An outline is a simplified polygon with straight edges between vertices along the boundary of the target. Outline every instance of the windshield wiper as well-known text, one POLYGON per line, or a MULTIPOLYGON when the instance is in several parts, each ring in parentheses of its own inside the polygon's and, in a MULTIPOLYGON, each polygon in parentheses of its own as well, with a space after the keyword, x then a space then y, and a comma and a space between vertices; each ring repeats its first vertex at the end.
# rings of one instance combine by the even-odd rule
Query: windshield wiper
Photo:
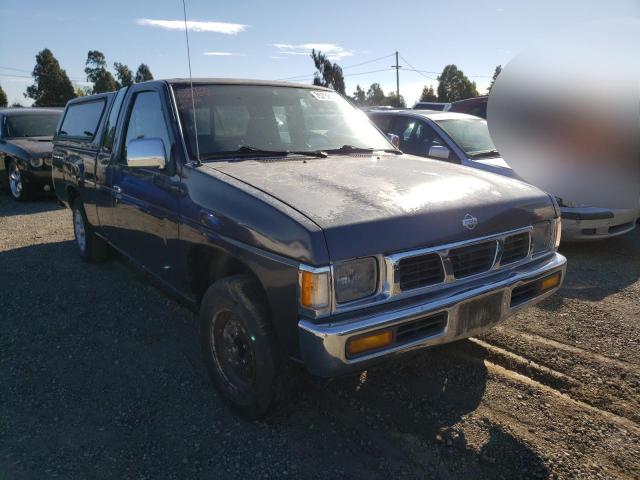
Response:
POLYGON ((238 149, 231 151, 215 152, 205 155, 201 155, 201 160, 204 160, 220 158, 227 156, 231 156, 240 154, 249 156, 256 155, 280 156, 297 155, 302 155, 311 156, 319 158, 324 158, 328 157, 326 152, 318 150, 307 151, 299 150, 295 151, 287 150, 276 150, 262 149, 247 145, 242 145, 238 149))
POLYGON ((500 156, 499 152, 495 149, 490 149, 492 150, 481 151, 473 153, 474 154, 469 154, 469 157, 474 159, 476 158, 489 157, 500 156))
POLYGON ((334 149, 328 149, 324 151, 329 154, 352 153, 372 153, 378 151, 389 153, 402 154, 402 152, 398 150, 394 149, 376 149, 368 147, 358 147, 351 145, 343 145, 342 147, 334 149))

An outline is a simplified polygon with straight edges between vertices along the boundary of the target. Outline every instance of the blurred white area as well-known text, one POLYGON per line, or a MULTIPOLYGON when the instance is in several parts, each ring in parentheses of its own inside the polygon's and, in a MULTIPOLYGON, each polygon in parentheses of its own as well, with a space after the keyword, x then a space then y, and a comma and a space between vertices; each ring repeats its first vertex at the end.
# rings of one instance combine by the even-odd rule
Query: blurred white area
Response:
POLYGON ((558 197, 577 203, 612 208, 638 208, 640 204, 640 55, 640 20, 628 18, 592 22, 573 27, 548 37, 523 52, 506 65, 492 88, 488 103, 487 118, 492 138, 505 160, 520 177, 558 197))

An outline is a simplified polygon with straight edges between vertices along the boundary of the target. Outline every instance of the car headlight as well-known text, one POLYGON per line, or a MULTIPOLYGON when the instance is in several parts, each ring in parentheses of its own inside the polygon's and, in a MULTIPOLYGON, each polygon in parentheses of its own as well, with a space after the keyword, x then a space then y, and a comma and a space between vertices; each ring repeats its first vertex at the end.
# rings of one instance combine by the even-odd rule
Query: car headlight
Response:
POLYGON ((557 250, 560 242, 561 232, 561 225, 560 218, 553 219, 533 224, 532 237, 532 253, 535 254, 552 249, 557 250))
POLYGON ((334 289, 337 303, 344 303, 367 297, 375 293, 377 286, 378 276, 376 259, 372 257, 368 257, 344 262, 334 265, 334 289))
POLYGON ((560 207, 571 208, 576 208, 587 207, 589 206, 585 204, 581 204, 570 201, 557 197, 555 197, 560 207))
POLYGON ((35 168, 40 168, 43 164, 43 159, 41 158, 32 158, 29 163, 30 163, 31 166, 35 168))

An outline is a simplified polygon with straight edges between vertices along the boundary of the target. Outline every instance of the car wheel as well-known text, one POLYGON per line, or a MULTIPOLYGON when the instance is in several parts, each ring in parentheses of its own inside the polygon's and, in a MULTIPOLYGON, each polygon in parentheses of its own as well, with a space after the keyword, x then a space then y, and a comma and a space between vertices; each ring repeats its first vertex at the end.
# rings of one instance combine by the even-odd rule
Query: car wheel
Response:
POLYGON ((75 240, 81 257, 84 261, 91 263, 99 263, 106 260, 109 255, 109 246, 104 240, 95 235, 94 230, 88 222, 86 216, 81 200, 76 200, 72 205, 72 210, 74 233, 75 240))
POLYGON ((9 192, 14 199, 20 201, 25 201, 31 198, 32 192, 29 184, 25 182, 21 171, 17 163, 13 159, 9 163, 7 171, 8 186, 9 192))
POLYGON ((205 361, 212 382, 227 405, 234 411, 245 418, 253 420, 265 417, 272 409, 283 388, 282 362, 277 354, 275 337, 269 321, 266 300, 255 280, 245 274, 222 279, 213 284, 204 295, 200 311, 201 339, 205 361))

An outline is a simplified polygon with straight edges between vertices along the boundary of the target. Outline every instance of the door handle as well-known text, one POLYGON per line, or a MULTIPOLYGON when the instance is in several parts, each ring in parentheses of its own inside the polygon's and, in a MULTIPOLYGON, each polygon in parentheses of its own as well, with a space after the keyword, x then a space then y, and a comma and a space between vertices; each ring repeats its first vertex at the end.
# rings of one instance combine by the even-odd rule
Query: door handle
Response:
POLYGON ((114 184, 113 189, 116 194, 121 194, 122 192, 122 188, 119 186, 114 184))

